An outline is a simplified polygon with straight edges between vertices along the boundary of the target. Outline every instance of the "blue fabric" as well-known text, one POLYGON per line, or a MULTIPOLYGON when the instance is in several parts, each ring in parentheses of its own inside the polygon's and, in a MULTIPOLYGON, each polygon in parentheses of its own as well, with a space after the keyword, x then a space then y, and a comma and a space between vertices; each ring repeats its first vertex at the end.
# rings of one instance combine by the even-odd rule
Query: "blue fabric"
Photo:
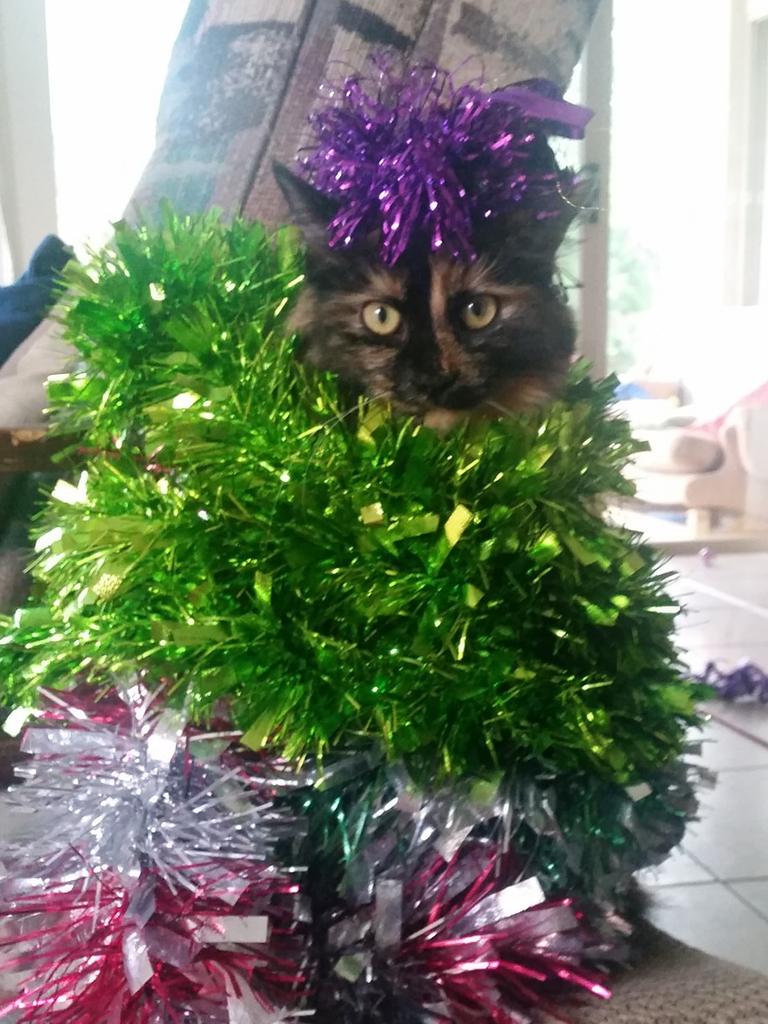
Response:
POLYGON ((633 382, 627 382, 618 385, 613 393, 616 400, 641 399, 648 399, 652 396, 642 386, 633 382))
POLYGON ((55 291, 58 274, 74 254, 57 236, 49 235, 40 244, 32 257, 28 268, 14 284, 0 289, 0 367, 5 362, 23 340, 36 328, 48 311, 56 296, 55 291))

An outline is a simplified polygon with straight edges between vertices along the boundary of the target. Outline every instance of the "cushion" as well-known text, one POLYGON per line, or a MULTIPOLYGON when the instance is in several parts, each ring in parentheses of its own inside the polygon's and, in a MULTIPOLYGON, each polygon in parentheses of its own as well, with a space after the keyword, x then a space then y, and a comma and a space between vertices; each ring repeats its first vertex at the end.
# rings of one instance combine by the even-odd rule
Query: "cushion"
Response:
POLYGON ((46 381, 49 375, 65 372, 74 357, 74 350, 62 339, 60 326, 52 320, 46 319, 22 342, 0 368, 0 429, 32 428, 45 425, 45 409, 47 405, 46 381))
POLYGON ((636 436, 650 445, 649 451, 639 453, 634 460, 637 468, 643 472, 686 474, 706 473, 718 469, 724 461, 724 452, 719 440, 706 434, 687 429, 662 429, 651 431, 638 431, 636 436))
POLYGON ((56 236, 48 235, 40 244, 33 255, 28 268, 14 284, 0 288, 0 367, 17 347, 40 323, 54 301, 57 276, 72 256, 72 251, 56 236))

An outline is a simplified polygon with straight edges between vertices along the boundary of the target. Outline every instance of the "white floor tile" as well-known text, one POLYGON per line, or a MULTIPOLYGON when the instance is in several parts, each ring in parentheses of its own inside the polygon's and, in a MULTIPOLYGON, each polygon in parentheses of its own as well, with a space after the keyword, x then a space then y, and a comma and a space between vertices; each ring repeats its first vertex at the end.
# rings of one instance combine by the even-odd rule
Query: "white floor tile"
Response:
MULTIPOLYGON (((691 825, 681 850, 655 873, 643 873, 643 880, 654 896, 654 922, 685 942, 768 973, 768 749, 757 740, 768 742, 768 707, 751 702, 731 704, 715 700, 708 706, 721 721, 710 721, 701 735, 703 742, 700 763, 720 773, 715 790, 701 790, 701 820, 691 825), (712 881, 713 876, 729 882, 725 885, 712 881)), ((684 660, 694 673, 703 670, 710 659, 727 671, 746 658, 768 669, 768 619, 754 610, 737 606, 732 599, 746 601, 759 609, 768 608, 768 554, 717 555, 708 566, 699 555, 673 559, 672 567, 683 574, 669 588, 688 612, 678 618, 678 641, 685 650, 684 660)))
POLYGON ((732 609, 732 606, 718 599, 713 598, 710 603, 706 605, 687 603, 677 617, 676 624, 678 632, 689 630, 695 627, 704 627, 712 621, 713 613, 721 615, 732 609))
POLYGON ((713 645, 732 646, 757 645, 768 644, 768 609, 765 618, 739 608, 724 605, 720 607, 704 609, 678 619, 677 637, 682 646, 687 649, 713 645))
POLYGON ((688 577, 680 577, 668 587, 669 592, 680 604, 685 610, 705 610, 710 608, 724 606, 729 602, 722 597, 697 589, 696 582, 688 577))
MULTIPOLYGON (((701 755, 688 758, 718 773, 731 770, 768 768, 768 749, 751 739, 740 734, 721 722, 711 720, 701 729, 693 729, 688 736, 693 743, 701 743, 701 755)), ((706 800, 707 790, 702 794, 706 800)))
POLYGON ((764 917, 768 920, 768 878, 760 880, 752 880, 730 883, 730 887, 736 892, 764 917))
POLYGON ((744 903, 724 885, 717 883, 671 886, 652 890, 653 905, 651 915, 654 924, 680 940, 707 952, 768 974, 768 921, 744 903))
POLYGON ((638 873, 638 880, 650 890, 659 887, 715 881, 714 876, 705 868, 692 859, 683 848, 677 848, 663 864, 657 867, 650 868, 638 873))
POLYGON ((733 645, 727 645, 712 643, 682 651, 682 661, 695 673, 702 672, 710 661, 714 661, 721 670, 729 670, 734 668, 741 662, 745 660, 752 661, 768 672, 768 642, 761 643, 741 643, 733 645))
MULTIPOLYGON (((696 581, 687 576, 676 576, 668 584, 666 590, 685 607, 687 607, 694 603, 700 604, 696 600, 697 596, 696 581)), ((719 602, 721 598, 711 598, 710 601, 719 602)))
POLYGON ((748 601, 759 607, 768 607, 768 553, 746 553, 716 556, 708 566, 697 556, 688 556, 672 559, 671 568, 680 573, 680 578, 672 586, 673 593, 682 599, 687 607, 708 608, 718 601, 730 597, 748 601))
POLYGON ((714 875, 723 881, 768 877, 768 766, 745 770, 721 771, 715 788, 701 792, 700 820, 690 825, 684 841, 685 849, 714 875))
POLYGON ((742 575, 730 573, 721 576, 713 575, 702 576, 698 578, 686 577, 687 580, 694 584, 694 593, 691 599, 694 604, 719 598, 745 601, 757 607, 768 608, 768 582, 765 575, 768 567, 763 565, 755 569, 755 575, 742 575))
MULTIPOLYGON (((768 704, 749 699, 742 701, 729 702, 720 700, 709 702, 704 706, 704 710, 712 713, 721 722, 740 730, 759 741, 768 744, 768 704)), ((765 664, 768 672, 768 659, 765 664)), ((768 747, 766 747, 766 755, 768 758, 768 747)))
POLYGON ((669 567, 683 576, 704 581, 713 586, 719 586, 725 581, 729 582, 736 581, 737 585, 748 586, 755 582, 762 583, 768 575, 768 552, 746 552, 725 554, 714 552, 713 557, 707 561, 698 554, 673 557, 669 562, 669 567))

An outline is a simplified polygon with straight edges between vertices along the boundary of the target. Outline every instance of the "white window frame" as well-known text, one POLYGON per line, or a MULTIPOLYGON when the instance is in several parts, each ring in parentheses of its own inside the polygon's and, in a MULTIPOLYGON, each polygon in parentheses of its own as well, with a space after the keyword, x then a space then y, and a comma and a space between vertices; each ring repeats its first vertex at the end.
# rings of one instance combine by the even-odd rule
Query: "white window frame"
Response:
MULTIPOLYGON (((57 219, 55 178, 49 94, 45 7, 45 0, 0 0, 0 227, 4 224, 12 274, 21 272, 43 235, 56 231, 57 219)), ((767 270, 760 262, 766 260, 768 221, 764 208, 764 186, 768 164, 768 144, 765 126, 768 115, 768 0, 731 0, 731 107, 729 185, 732 207, 727 230, 728 275, 722 289, 726 303, 751 304, 758 301, 767 270)), ((608 324, 608 282, 610 179, 610 104, 612 77, 612 0, 600 1, 584 57, 584 101, 596 111, 584 145, 584 161, 599 166, 601 183, 600 208, 584 238, 581 263, 582 305, 581 352, 592 362, 596 375, 606 371, 608 324)))
POLYGON ((768 0, 752 0, 748 9, 747 124, 747 137, 745 147, 744 256, 741 299, 744 304, 753 305, 768 300, 766 285, 768 278, 768 216, 766 212, 766 187, 768 183, 768 0))
POLYGON ((613 0, 600 0, 583 57, 583 75, 584 103, 595 112, 586 133, 583 152, 585 165, 593 165, 598 169, 599 181, 598 210, 590 217, 590 224, 583 236, 580 261, 581 295, 579 352, 591 363, 593 375, 603 377, 607 371, 609 243, 610 213, 611 125, 613 0))
POLYGON ((731 0, 731 69, 730 92, 731 121, 728 148, 729 153, 728 188, 731 204, 726 236, 728 274, 724 286, 724 300, 730 304, 753 305, 760 301, 760 285, 766 271, 761 265, 764 237, 768 227, 768 218, 764 213, 766 167, 768 160, 768 0, 731 0))
POLYGON ((55 181, 49 93, 45 16, 45 0, 0 0, 0 224, 3 224, 11 266, 2 270, 6 274, 19 275, 44 235, 56 232, 57 222, 55 181))

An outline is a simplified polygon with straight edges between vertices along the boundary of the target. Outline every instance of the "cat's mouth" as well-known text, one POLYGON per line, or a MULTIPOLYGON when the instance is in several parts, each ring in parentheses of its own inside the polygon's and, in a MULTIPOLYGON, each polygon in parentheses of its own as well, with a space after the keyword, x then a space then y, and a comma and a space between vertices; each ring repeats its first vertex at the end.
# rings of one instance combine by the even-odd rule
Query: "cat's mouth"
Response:
POLYGON ((432 411, 440 410, 461 414, 465 414, 481 407, 490 395, 490 389, 477 384, 464 381, 458 376, 422 387, 411 384, 395 388, 392 397, 393 407, 407 414, 422 417, 432 411))
POLYGON ((441 396, 442 400, 425 397, 418 399, 403 399, 396 395, 392 396, 391 402, 394 409, 401 413, 421 420, 425 425, 442 433, 450 431, 460 424, 468 421, 489 420, 529 412, 548 404, 556 397, 562 383, 562 372, 547 374, 529 373, 502 381, 497 387, 481 392, 476 388, 466 387, 463 392, 457 387, 447 395, 441 396))

